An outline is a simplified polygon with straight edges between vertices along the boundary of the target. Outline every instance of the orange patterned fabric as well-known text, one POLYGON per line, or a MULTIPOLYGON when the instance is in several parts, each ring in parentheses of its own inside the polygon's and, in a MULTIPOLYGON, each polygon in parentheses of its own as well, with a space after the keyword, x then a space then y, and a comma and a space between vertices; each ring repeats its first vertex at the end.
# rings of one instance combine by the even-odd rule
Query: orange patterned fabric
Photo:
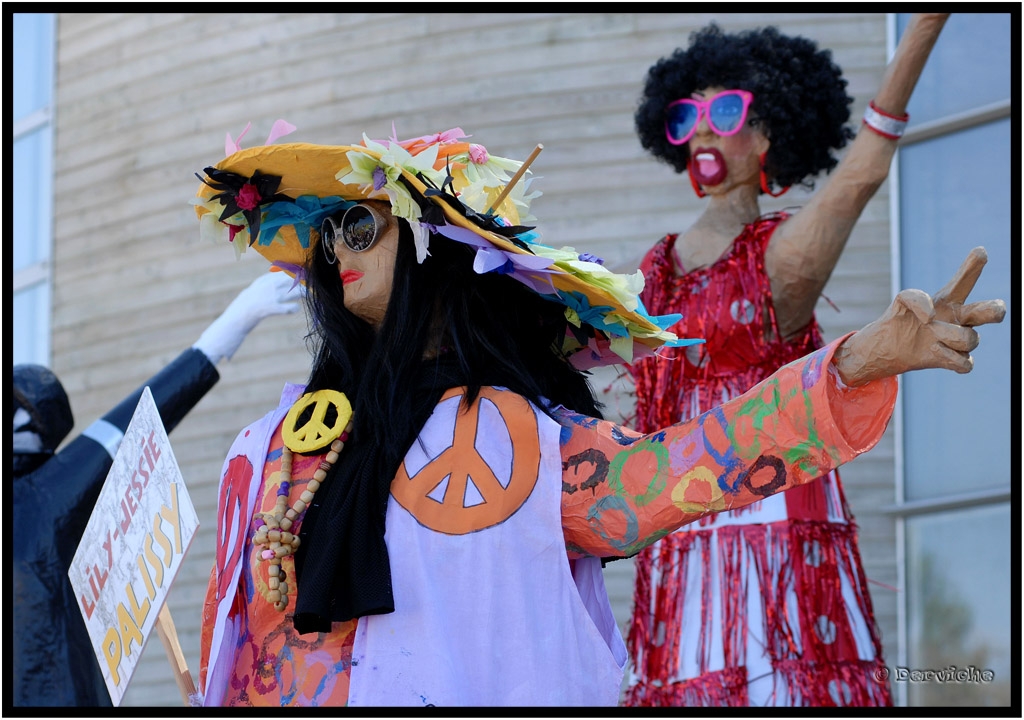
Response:
POLYGON ((872 447, 885 430, 895 399, 897 383, 894 377, 855 389, 838 387, 831 369, 831 357, 842 338, 807 357, 785 366, 747 393, 696 417, 645 435, 604 421, 566 412, 567 433, 563 433, 563 518, 567 547, 575 553, 603 556, 631 556, 679 527, 714 512, 736 508, 807 483, 872 447))
MULTIPOLYGON (((250 542, 245 545, 249 555, 242 576, 239 601, 244 604, 236 661, 224 703, 233 706, 344 706, 348 696, 350 666, 356 621, 334 623, 332 632, 300 636, 295 632, 290 608, 283 613, 277 611, 268 599, 268 564, 259 560, 254 545, 250 542)), ((281 427, 274 432, 268 452, 258 513, 273 511, 281 479, 281 427)), ((297 498, 313 475, 321 457, 294 454, 290 498, 297 498)), ((282 560, 281 568, 287 577, 290 588, 294 588, 294 559, 290 555, 282 560)), ((290 606, 294 606, 294 590, 290 590, 290 606)), ((301 527, 301 518, 292 531, 297 533, 301 527)))

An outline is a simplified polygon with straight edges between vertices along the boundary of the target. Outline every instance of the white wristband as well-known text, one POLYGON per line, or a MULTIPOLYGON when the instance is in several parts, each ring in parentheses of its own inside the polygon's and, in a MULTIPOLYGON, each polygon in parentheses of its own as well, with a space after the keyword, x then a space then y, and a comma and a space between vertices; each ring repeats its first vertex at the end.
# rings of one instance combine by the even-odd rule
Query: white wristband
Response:
POLYGON ((880 135, 889 139, 898 139, 903 135, 908 124, 909 116, 905 114, 902 118, 887 114, 879 110, 872 101, 865 110, 863 121, 868 128, 880 135))

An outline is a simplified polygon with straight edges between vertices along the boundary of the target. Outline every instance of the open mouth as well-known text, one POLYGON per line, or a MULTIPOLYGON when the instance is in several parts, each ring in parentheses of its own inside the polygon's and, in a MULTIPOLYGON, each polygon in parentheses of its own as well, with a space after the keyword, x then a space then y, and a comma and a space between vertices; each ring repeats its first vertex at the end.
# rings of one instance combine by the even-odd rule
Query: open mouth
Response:
POLYGON ((693 174, 695 180, 703 186, 713 186, 719 184, 725 179, 727 172, 725 160, 719 151, 714 148, 698 148, 692 154, 690 170, 693 174))

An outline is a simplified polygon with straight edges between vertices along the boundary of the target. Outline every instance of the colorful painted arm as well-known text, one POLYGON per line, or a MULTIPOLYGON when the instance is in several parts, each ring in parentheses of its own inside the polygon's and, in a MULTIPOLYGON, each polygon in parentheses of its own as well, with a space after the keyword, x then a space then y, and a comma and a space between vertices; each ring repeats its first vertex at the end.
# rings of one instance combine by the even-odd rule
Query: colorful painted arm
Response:
POLYGON ((569 553, 629 556, 671 531, 708 513, 733 509, 812 480, 875 446, 886 426, 896 397, 896 374, 935 367, 966 374, 974 368, 971 353, 980 341, 975 327, 1004 320, 1004 300, 966 302, 988 259, 983 247, 972 249, 952 279, 932 297, 920 290, 903 290, 880 319, 800 360, 787 365, 743 395, 688 422, 643 436, 610 423, 564 413, 561 451, 563 459, 562 520, 569 553))
POLYGON ((562 514, 566 545, 571 555, 629 556, 681 526, 710 513, 737 508, 810 481, 873 447, 884 432, 895 401, 897 385, 894 377, 854 389, 843 386, 830 366, 833 355, 843 339, 783 368, 745 394, 693 419, 645 436, 612 423, 565 412, 561 415, 563 472, 562 514))
MULTIPOLYGON (((867 204, 887 177, 898 143, 862 125, 857 136, 834 171, 801 210, 778 227, 766 251, 765 266, 770 278, 776 314, 782 336, 789 337, 806 326, 810 319, 817 301, 839 259, 853 228, 867 204)), ((890 115, 902 116, 930 53, 949 15, 937 14, 916 14, 912 17, 886 70, 873 102, 878 109, 890 115)))

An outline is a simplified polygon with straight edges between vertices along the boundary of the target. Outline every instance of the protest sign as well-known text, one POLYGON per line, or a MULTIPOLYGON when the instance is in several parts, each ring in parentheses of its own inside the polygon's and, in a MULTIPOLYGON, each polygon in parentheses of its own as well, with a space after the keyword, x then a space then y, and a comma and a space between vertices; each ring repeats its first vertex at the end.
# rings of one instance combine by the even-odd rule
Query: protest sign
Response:
POLYGON ((114 706, 119 705, 186 552, 199 524, 150 390, 146 386, 116 454, 68 573, 114 706))

